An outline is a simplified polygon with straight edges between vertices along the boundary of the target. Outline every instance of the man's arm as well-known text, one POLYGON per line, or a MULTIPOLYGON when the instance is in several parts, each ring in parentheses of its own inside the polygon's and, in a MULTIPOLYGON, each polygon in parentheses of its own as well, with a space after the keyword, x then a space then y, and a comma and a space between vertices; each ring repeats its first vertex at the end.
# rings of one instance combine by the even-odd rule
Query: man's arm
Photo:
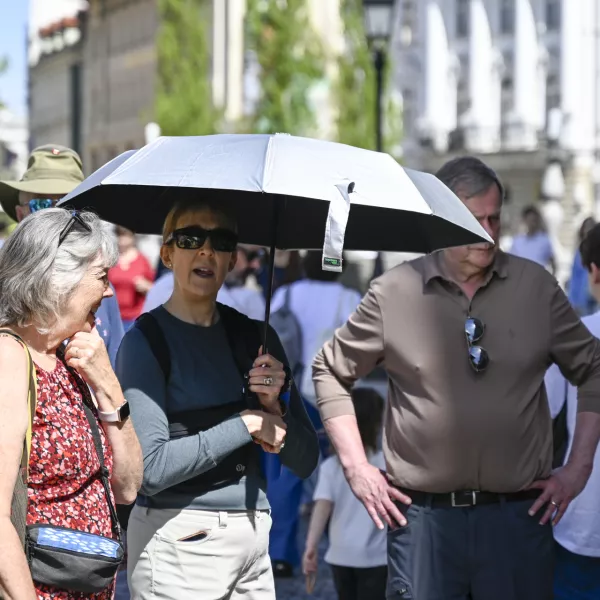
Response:
POLYGON ((384 344, 382 315, 377 297, 379 282, 375 281, 356 311, 350 317, 348 321, 320 351, 313 364, 313 378, 317 395, 317 403, 326 430, 336 451, 353 492, 364 505, 377 527, 383 528, 382 519, 393 527, 394 520, 403 525, 407 522, 394 503, 395 499, 409 504, 409 499, 392 486, 377 468, 369 464, 360 436, 351 397, 351 390, 356 380, 369 374, 384 358, 384 344))
POLYGON ((573 309, 558 283, 554 281, 550 297, 550 330, 551 334, 550 351, 551 360, 556 363, 565 377, 574 385, 578 387, 577 417, 572 449, 564 468, 555 471, 548 480, 535 482, 532 487, 541 489, 542 493, 529 513, 534 515, 544 504, 548 503, 546 511, 540 522, 544 523, 552 518, 555 525, 561 519, 569 504, 584 488, 590 475, 594 457, 600 438, 600 341, 592 335, 573 309))

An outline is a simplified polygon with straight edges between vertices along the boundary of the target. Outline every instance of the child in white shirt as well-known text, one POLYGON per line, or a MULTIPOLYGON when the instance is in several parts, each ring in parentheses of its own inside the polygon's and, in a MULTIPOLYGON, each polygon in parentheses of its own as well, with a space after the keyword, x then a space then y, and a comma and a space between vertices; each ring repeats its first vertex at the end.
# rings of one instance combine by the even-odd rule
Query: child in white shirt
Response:
MULTIPOLYGON (((332 568, 335 587, 340 600, 384 600, 387 575, 386 531, 377 529, 361 502, 355 497, 344 476, 343 470, 337 456, 331 456, 322 463, 314 496, 314 504, 303 559, 303 571, 307 578, 307 587, 311 590, 317 570, 318 546, 329 519, 329 546, 324 559, 332 568)), ((371 464, 385 470, 383 454, 378 449, 379 434, 381 429, 384 401, 374 389, 364 387, 353 390, 352 397, 361 438, 371 464)))

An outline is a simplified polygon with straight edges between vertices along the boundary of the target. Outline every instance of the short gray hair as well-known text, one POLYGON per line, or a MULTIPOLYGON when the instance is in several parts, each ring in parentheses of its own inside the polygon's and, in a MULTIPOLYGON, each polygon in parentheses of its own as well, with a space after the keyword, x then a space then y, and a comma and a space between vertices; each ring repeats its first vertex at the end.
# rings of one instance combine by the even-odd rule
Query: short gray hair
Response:
POLYGON ((61 208, 49 208, 31 214, 19 224, 0 250, 0 326, 16 325, 20 327, 31 325, 34 321, 41 332, 46 332, 56 321, 61 311, 93 262, 100 259, 104 269, 115 265, 118 259, 117 245, 113 235, 97 216, 90 212, 80 212, 79 215, 92 231, 87 231, 79 224, 74 225, 59 247, 59 238, 73 216, 71 212, 61 208))
POLYGON ((478 158, 471 156, 463 156, 451 160, 445 163, 436 173, 436 177, 439 179, 458 196, 462 196, 467 199, 484 193, 488 191, 492 185, 496 185, 500 193, 501 202, 505 196, 505 191, 503 186, 494 170, 478 158))

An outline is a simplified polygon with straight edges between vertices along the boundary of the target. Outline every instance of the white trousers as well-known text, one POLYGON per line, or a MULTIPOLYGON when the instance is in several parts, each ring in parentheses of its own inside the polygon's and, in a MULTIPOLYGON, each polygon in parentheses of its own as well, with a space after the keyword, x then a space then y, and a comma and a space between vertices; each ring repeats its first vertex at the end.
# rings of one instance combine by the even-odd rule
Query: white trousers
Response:
POLYGON ((184 600, 195 598, 206 600, 275 600, 274 580, 268 551, 271 517, 268 511, 215 512, 194 510, 164 509, 149 509, 137 506, 132 511, 128 528, 128 581, 132 600, 184 600))

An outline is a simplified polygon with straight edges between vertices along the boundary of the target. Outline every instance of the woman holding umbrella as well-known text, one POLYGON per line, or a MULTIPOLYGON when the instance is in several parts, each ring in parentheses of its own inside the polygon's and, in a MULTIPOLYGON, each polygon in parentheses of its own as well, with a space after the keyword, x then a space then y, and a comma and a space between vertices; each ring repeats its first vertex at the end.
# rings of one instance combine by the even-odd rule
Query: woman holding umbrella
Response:
POLYGON ((164 223, 161 259, 174 272, 174 291, 168 302, 141 318, 125 337, 118 356, 118 372, 144 454, 144 477, 141 492, 129 521, 128 538, 129 546, 128 577, 132 598, 179 597, 275 599, 268 544, 271 521, 265 481, 261 471, 259 449, 279 454, 282 463, 304 479, 316 468, 319 452, 317 438, 299 395, 289 377, 282 345, 271 328, 267 337, 269 353, 262 353, 260 324, 216 302, 217 293, 236 261, 237 227, 231 216, 207 202, 177 202, 164 223))

